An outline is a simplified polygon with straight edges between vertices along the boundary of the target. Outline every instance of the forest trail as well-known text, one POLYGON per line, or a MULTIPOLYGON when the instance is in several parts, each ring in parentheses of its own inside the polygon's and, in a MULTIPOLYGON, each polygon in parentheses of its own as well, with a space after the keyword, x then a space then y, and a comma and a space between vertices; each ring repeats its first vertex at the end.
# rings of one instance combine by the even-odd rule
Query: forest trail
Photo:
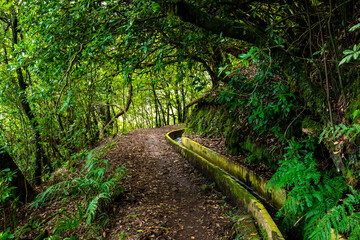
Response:
POLYGON ((110 217, 110 222, 106 231, 106 239, 199 239, 203 240, 218 239, 228 239, 231 234, 232 220, 227 216, 231 208, 214 189, 208 186, 204 192, 204 186, 211 183, 201 175, 184 159, 173 150, 165 141, 165 133, 178 128, 178 126, 166 126, 161 128, 149 129, 141 129, 130 132, 120 140, 119 144, 110 150, 107 157, 113 165, 117 167, 125 163, 130 176, 125 182, 126 193, 124 198, 118 200, 113 207, 113 212, 110 217))

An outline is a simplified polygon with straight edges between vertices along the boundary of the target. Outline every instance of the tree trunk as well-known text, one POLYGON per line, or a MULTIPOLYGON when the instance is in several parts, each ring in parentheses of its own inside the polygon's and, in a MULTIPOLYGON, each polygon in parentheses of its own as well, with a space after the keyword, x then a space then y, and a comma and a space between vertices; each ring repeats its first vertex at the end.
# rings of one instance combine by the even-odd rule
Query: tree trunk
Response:
POLYGON ((156 98, 158 102, 159 108, 161 112, 161 114, 159 114, 159 119, 162 114, 162 116, 163 124, 166 125, 166 114, 162 104, 161 103, 158 97, 156 97, 156 98))
POLYGON ((12 171, 16 171, 16 175, 10 183, 10 185, 16 187, 14 191, 15 195, 20 197, 20 200, 25 203, 32 201, 36 195, 36 193, 32 186, 29 183, 12 158, 3 148, 4 147, 0 147, 0 164, 1 168, 0 170, 7 169, 7 168, 11 170, 12 171))
POLYGON ((159 114, 158 103, 156 93, 155 86, 154 82, 152 85, 152 90, 154 98, 154 102, 155 114, 155 127, 160 127, 161 125, 161 119, 159 115, 161 114, 159 114), (158 120, 159 118, 159 122, 158 120))
POLYGON ((176 123, 176 115, 175 115, 173 107, 171 103, 170 104, 170 108, 171 114, 173 118, 173 125, 177 124, 176 123))
POLYGON ((179 91, 179 87, 178 83, 176 83, 175 96, 176 103, 177 107, 178 123, 182 123, 183 122, 182 115, 182 108, 180 100, 179 91))
POLYGON ((106 128, 114 123, 117 118, 125 114, 128 110, 131 104, 132 100, 133 88, 132 84, 130 84, 129 89, 128 97, 127 102, 125 107, 122 111, 115 115, 113 119, 105 125, 105 126, 101 132, 99 138, 101 139, 103 136, 106 128))
MULTIPOLYGON (((40 143, 40 132, 38 128, 38 123, 27 99, 26 92, 28 86, 25 82, 21 66, 16 69, 18 84, 21 92, 20 97, 22 107, 31 124, 34 131, 35 139, 35 165, 34 172, 35 184, 38 185, 41 183, 42 169, 42 151, 40 143)), ((13 51, 18 43, 18 21, 15 12, 13 12, 12 21, 11 20, 12 39, 13 51)))
POLYGON ((186 91, 184 87, 184 85, 185 84, 181 83, 181 87, 182 103, 182 122, 185 122, 186 118, 186 112, 187 108, 185 108, 186 102, 186 91))
POLYGON ((167 125, 171 124, 170 123, 170 105, 171 107, 170 99, 171 101, 170 91, 166 91, 167 107, 166 112, 167 110, 167 125))

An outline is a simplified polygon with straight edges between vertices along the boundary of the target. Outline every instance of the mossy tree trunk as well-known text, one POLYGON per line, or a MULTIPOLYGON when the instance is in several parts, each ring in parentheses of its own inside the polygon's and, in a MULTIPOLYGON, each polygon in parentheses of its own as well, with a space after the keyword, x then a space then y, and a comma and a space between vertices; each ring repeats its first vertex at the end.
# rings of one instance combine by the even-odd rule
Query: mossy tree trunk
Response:
POLYGON ((36 193, 32 186, 29 183, 12 158, 8 153, 8 152, 3 149, 3 147, 0 147, 0 162, 1 170, 5 169, 9 169, 12 171, 16 171, 16 175, 10 183, 10 185, 16 187, 14 191, 16 196, 20 196, 20 201, 24 202, 24 203, 32 201, 36 195, 36 193))

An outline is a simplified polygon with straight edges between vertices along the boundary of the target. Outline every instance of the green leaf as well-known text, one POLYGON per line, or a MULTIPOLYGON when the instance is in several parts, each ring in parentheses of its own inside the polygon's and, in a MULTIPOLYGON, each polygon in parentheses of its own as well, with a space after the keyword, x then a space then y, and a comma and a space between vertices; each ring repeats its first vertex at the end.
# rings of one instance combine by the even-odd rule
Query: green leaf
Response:
POLYGON ((343 53, 345 55, 351 54, 355 51, 351 50, 344 50, 343 53))
POLYGON ((352 117, 353 121, 354 120, 360 115, 360 109, 359 111, 358 109, 354 111, 352 117))
POLYGON ((359 23, 355 25, 349 29, 350 32, 354 31, 359 28, 360 28, 360 23, 359 23))
POLYGON ((340 61, 339 66, 350 61, 352 56, 350 55, 348 56, 347 56, 340 61))
MULTIPOLYGON (((354 60, 357 60, 359 56, 360 52, 360 51, 356 51, 358 52, 355 52, 353 56, 354 60)), ((359 44, 359 46, 360 46, 360 45, 359 44)))

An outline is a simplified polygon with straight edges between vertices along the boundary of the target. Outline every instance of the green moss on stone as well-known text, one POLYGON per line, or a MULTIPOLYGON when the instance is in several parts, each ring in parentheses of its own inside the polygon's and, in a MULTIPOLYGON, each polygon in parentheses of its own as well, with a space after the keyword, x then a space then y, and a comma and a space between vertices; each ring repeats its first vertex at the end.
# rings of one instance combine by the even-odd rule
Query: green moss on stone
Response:
POLYGON ((187 125, 191 132, 194 132, 204 137, 218 137, 222 135, 225 137, 225 142, 226 152, 231 155, 245 154, 250 162, 263 162, 272 168, 273 162, 268 159, 274 159, 266 148, 257 145, 255 141, 253 141, 241 130, 244 126, 236 111, 233 112, 224 106, 206 104, 201 106, 194 110, 191 117, 188 120, 187 125))
POLYGON ((268 162, 269 152, 264 148, 260 146, 256 145, 256 143, 252 141, 251 137, 247 136, 246 140, 242 146, 241 146, 245 154, 249 156, 247 159, 248 161, 255 162, 268 162))
POLYGON ((243 141, 243 138, 244 136, 238 132, 236 128, 229 128, 229 132, 227 134, 225 142, 226 150, 230 155, 238 155, 241 151, 240 145, 243 141))
POLYGON ((322 133, 323 129, 321 123, 314 121, 308 118, 307 118, 302 121, 302 127, 303 129, 307 129, 313 134, 316 136, 318 136, 322 133))
POLYGON ((227 126, 230 125, 234 126, 236 121, 228 121, 229 117, 229 113, 225 107, 217 106, 211 106, 207 105, 194 110, 191 117, 187 120, 187 125, 190 130, 200 135, 208 137, 217 137, 221 136, 227 126), (223 123, 226 122, 226 124, 223 123))

